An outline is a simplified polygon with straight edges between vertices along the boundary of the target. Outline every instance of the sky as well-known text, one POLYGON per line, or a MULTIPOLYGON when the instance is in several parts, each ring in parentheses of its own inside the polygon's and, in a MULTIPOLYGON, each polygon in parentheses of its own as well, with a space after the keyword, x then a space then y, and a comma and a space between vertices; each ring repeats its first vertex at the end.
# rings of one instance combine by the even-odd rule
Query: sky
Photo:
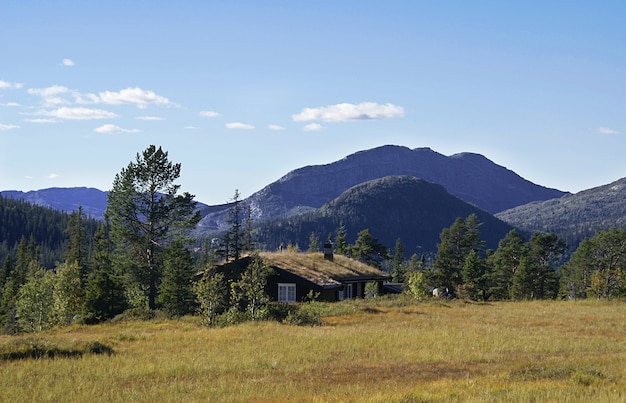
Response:
POLYGON ((180 188, 205 204, 227 203, 237 190, 245 198, 296 168, 333 162, 356 152, 388 144, 430 148, 444 155, 475 151, 537 184, 575 193, 626 177, 626 23, 626 1, 370 1, 366 0, 302 1, 57 1, 5 0, 0 5, 0 191, 86 186, 109 191, 116 175, 150 145, 162 146, 172 162, 181 163, 180 188))

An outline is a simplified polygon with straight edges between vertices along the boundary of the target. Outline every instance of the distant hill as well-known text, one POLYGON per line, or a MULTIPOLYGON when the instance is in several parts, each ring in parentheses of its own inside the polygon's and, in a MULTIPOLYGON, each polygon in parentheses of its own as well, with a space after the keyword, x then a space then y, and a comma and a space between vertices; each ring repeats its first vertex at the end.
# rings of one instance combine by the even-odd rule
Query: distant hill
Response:
MULTIPOLYGON (((48 207, 61 211, 70 213, 78 210, 79 205, 81 207, 84 214, 91 218, 102 219, 107 206, 107 196, 108 192, 102 191, 95 188, 81 187, 74 187, 72 188, 50 188, 25 192, 10 190, 0 192, 1 197, 26 201, 39 206, 48 207)), ((197 207, 208 213, 215 210, 222 211, 224 206, 210 206, 197 202, 197 207)))
POLYGON ((540 202, 536 202, 524 205, 498 213, 496 217, 518 228, 531 232, 537 231, 554 232, 565 240, 571 248, 575 248, 584 238, 593 236, 596 231, 609 229, 614 227, 626 229, 626 177, 610 184, 589 189, 575 194, 540 202))
POLYGON ((476 214, 483 224, 480 231, 489 248, 496 248, 499 241, 512 227, 484 211, 449 194, 442 186, 409 176, 392 176, 366 182, 352 187, 317 210, 291 217, 262 223, 258 231, 258 238, 265 249, 270 250, 289 243, 297 244, 303 249, 308 248, 310 232, 316 232, 323 243, 329 234, 334 234, 340 223, 343 222, 348 233, 348 242, 353 243, 359 231, 366 229, 384 245, 390 248, 394 247, 397 238, 400 238, 408 254, 435 253, 441 230, 451 225, 457 217, 466 217, 472 213, 476 214))
POLYGON ((7 198, 23 200, 37 205, 47 207, 66 212, 70 212, 77 211, 79 206, 82 206, 83 213, 92 218, 102 218, 107 205, 107 192, 102 191, 94 188, 79 187, 73 188, 50 188, 25 192, 8 190, 0 192, 3 197, 7 198))
MULTIPOLYGON (((427 148, 410 149, 406 147, 388 145, 369 150, 358 152, 330 164, 309 166, 294 170, 256 193, 246 200, 252 207, 253 213, 257 221, 269 220, 298 214, 316 209, 351 187, 370 180, 396 175, 407 175, 440 184, 451 194, 486 211, 494 213, 534 201, 552 199, 568 193, 540 186, 524 179, 512 171, 496 164, 479 154, 467 153, 456 154, 448 157, 427 148)), ((200 232, 208 233, 219 230, 225 223, 225 212, 218 210, 206 212, 199 226, 200 232)))

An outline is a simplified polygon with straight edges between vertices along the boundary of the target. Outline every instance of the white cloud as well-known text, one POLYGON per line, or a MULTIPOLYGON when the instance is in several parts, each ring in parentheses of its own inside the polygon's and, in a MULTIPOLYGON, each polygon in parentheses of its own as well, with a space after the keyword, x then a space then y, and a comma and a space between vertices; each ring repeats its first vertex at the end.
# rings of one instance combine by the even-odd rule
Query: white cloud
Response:
POLYGON ((315 108, 305 108, 299 113, 292 116, 293 121, 304 121, 319 120, 327 122, 338 122, 356 120, 362 120, 381 119, 399 117, 404 116, 404 108, 390 103, 384 104, 380 104, 373 102, 365 102, 358 104, 343 103, 315 108))
POLYGON ((198 128, 199 127, 191 126, 185 126, 184 129, 187 130, 197 130, 198 128))
POLYGON ((18 103, 14 102, 10 102, 6 103, 0 105, 2 106, 7 107, 17 107, 22 106, 18 103))
POLYGON ((68 93, 69 91, 68 87, 58 85, 54 85, 49 87, 43 88, 31 88, 26 91, 30 94, 38 95, 44 98, 54 97, 60 94, 68 93))
POLYGON ((118 92, 106 91, 99 93, 99 102, 110 105, 133 104, 142 109, 146 108, 150 104, 155 104, 165 106, 176 106, 170 100, 151 91, 147 91, 137 87, 133 88, 127 88, 118 92))
POLYGON ((26 91, 30 94, 39 96, 43 98, 43 104, 50 107, 59 105, 68 104, 69 102, 61 97, 59 96, 69 93, 70 91, 67 87, 58 85, 54 85, 49 87, 43 88, 31 88, 26 91))
POLYGON ((55 179, 59 177, 60 177, 60 175, 55 173, 51 173, 47 175, 46 174, 45 178, 50 179, 55 179))
POLYGON ((164 118, 155 116, 139 116, 134 119, 148 121, 160 121, 165 120, 164 118))
POLYGON ((271 124, 267 126, 269 127, 268 128, 272 130, 279 131, 285 130, 285 128, 279 125, 271 124))
POLYGON ((600 127, 597 131, 598 134, 615 135, 622 134, 618 131, 607 127, 600 127))
POLYGON ((320 131, 324 129, 325 128, 321 125, 317 123, 311 123, 306 125, 301 129, 304 131, 320 131))
POLYGON ((254 125, 238 122, 230 122, 232 123, 228 123, 224 126, 229 129, 240 129, 249 130, 254 129, 254 125))
POLYGON ((27 119, 23 120, 26 122, 33 123, 56 123, 59 121, 55 119, 37 118, 35 119, 27 119))
POLYGON ((109 133, 136 133, 140 131, 141 130, 135 129, 125 129, 115 125, 111 124, 106 124, 104 125, 94 129, 95 132, 108 134, 109 133))
POLYGON ((20 127, 16 125, 12 125, 0 124, 0 131, 6 131, 10 130, 17 129, 20 127))
POLYGON ((111 112, 99 109, 84 108, 82 107, 74 108, 63 107, 49 111, 45 110, 39 111, 37 114, 51 117, 66 120, 85 120, 98 119, 115 118, 119 116, 111 112))
POLYGON ((220 117, 221 115, 220 113, 213 111, 201 111, 199 114, 199 116, 203 117, 210 118, 220 117))
POLYGON ((66 58, 64 58, 61 63, 64 66, 70 67, 75 65, 74 61, 70 59, 66 58))
POLYGON ((0 89, 18 89, 23 87, 23 84, 21 83, 13 83, 2 80, 0 80, 0 89))

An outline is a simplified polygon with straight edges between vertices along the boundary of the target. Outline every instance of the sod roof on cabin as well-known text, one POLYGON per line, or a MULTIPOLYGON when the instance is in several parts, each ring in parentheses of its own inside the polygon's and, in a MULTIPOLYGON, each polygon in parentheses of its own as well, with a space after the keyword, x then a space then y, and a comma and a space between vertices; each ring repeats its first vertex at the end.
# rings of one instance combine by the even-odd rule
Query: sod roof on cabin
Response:
POLYGON ((338 286, 345 282, 362 281, 384 281, 390 278, 387 274, 376 268, 341 255, 335 255, 333 261, 324 259, 324 255, 322 253, 268 252, 264 252, 259 255, 273 267, 289 272, 323 287, 329 287, 338 286))

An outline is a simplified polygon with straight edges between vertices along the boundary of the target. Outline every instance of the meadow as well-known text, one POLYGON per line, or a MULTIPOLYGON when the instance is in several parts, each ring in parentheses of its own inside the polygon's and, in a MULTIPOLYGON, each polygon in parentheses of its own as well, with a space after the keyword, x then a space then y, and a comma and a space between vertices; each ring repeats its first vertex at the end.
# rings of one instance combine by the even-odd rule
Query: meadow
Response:
POLYGON ((5 354, 0 362, 0 401, 93 401, 105 402, 198 401, 270 402, 291 401, 314 402, 332 401, 413 402, 465 401, 488 402, 515 401, 626 402, 626 303, 614 301, 560 301, 469 303, 455 301, 415 303, 405 299, 377 299, 318 305, 324 312, 323 325, 314 327, 286 325, 275 322, 256 322, 221 328, 203 328, 195 319, 138 321, 64 327, 38 334, 0 337, 0 352, 35 343, 81 353, 16 359, 5 354))

